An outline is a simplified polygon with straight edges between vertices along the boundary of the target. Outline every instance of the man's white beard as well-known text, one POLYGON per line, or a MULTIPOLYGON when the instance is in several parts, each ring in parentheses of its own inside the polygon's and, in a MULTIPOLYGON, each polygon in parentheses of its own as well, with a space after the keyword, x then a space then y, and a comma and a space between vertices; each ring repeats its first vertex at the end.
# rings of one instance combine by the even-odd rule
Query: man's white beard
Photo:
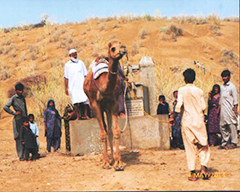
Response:
POLYGON ((71 61, 75 63, 79 62, 78 61, 78 58, 71 57, 71 61))

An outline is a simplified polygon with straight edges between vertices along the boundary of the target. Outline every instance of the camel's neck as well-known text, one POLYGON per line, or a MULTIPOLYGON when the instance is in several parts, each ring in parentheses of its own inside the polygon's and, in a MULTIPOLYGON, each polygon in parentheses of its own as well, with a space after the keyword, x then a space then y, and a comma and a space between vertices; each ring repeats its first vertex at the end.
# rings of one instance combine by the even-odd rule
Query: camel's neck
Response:
POLYGON ((119 60, 114 60, 110 58, 109 61, 109 70, 108 77, 107 88, 106 86, 107 91, 111 91, 114 90, 116 84, 117 76, 118 68, 119 60))

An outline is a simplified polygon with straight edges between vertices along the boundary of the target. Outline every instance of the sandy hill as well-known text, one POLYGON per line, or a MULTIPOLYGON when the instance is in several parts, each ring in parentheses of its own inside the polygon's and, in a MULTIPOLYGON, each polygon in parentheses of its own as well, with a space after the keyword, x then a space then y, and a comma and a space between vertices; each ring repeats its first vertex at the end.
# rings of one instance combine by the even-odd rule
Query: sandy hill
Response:
MULTIPOLYGON (((194 20, 183 18, 174 18, 170 19, 162 18, 153 18, 149 16, 144 18, 133 18, 129 17, 100 19, 96 18, 89 19, 81 23, 67 23, 63 25, 48 25, 38 28, 13 29, 6 33, 2 30, 0 33, 0 66, 1 108, 6 101, 9 94, 9 90, 13 88, 14 84, 22 79, 40 77, 40 80, 33 82, 31 89, 31 95, 29 95, 29 107, 34 109, 39 108, 39 115, 48 98, 54 98, 62 110, 65 103, 69 99, 64 95, 63 82, 63 68, 64 64, 68 59, 68 50, 75 47, 79 52, 79 58, 82 59, 87 67, 98 54, 107 54, 107 45, 109 41, 118 40, 127 46, 129 53, 129 62, 132 64, 138 64, 142 56, 150 56, 154 60, 156 71, 156 83, 157 91, 156 100, 159 94, 164 94, 168 102, 172 102, 172 92, 184 84, 182 76, 182 71, 189 67, 195 69, 197 73, 196 85, 203 89, 205 94, 205 98, 207 98, 207 94, 215 83, 222 84, 221 75, 221 70, 228 69, 232 72, 232 80, 239 90, 239 22, 228 20, 221 20, 216 17, 210 16, 201 22, 194 20), (201 67, 194 66, 194 61, 199 61, 201 67), (202 64, 205 68, 205 74, 203 73, 202 64), (41 79, 45 79, 44 84, 41 79)), ((124 58, 121 64, 126 65, 126 58, 124 58)), ((139 81, 135 73, 135 81, 139 81)))

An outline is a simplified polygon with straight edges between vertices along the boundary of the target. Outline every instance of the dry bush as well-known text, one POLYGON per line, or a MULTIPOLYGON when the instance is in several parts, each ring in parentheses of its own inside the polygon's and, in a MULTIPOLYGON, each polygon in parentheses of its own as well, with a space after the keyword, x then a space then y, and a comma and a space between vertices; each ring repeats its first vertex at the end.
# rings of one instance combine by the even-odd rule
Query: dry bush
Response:
POLYGON ((39 52, 39 46, 37 45, 28 45, 29 51, 31 52, 35 52, 37 55, 39 52))
POLYGON ((103 22, 103 24, 101 24, 99 30, 101 31, 106 30, 106 26, 103 22))
POLYGON ((95 45, 92 51, 92 52, 91 56, 94 57, 100 56, 99 55, 101 52, 102 54, 102 47, 98 45, 95 45))
POLYGON ((166 27, 162 27, 161 26, 160 31, 162 34, 162 40, 167 41, 168 39, 173 41, 177 41, 177 37, 180 36, 184 35, 183 34, 183 33, 182 29, 177 27, 176 25, 172 23, 173 24, 169 24, 171 25, 166 27), (170 38, 168 38, 164 35, 166 35, 170 38))
POLYGON ((6 54, 8 54, 12 57, 16 57, 17 53, 15 52, 17 52, 17 48, 16 44, 12 43, 10 45, 5 47, 4 52, 6 54))
POLYGON ((87 46, 87 40, 82 40, 84 41, 81 41, 80 45, 83 46, 87 46))
POLYGON ((39 42, 45 39, 45 37, 43 36, 38 36, 37 38, 37 42, 39 42))
POLYGON ((112 27, 115 28, 119 28, 119 24, 117 23, 115 23, 115 25, 114 23, 112 27))
POLYGON ((143 19, 149 21, 154 21, 155 19, 155 18, 148 14, 146 15, 145 16, 144 14, 143 19))
POLYGON ((222 56, 220 60, 220 62, 224 64, 226 66, 230 65, 228 64, 233 64, 237 66, 238 68, 239 66, 239 62, 238 64, 239 59, 237 55, 235 54, 234 54, 233 50, 229 50, 225 49, 223 50, 222 51, 222 56))
POLYGON ((81 35, 85 35, 87 32, 85 30, 81 32, 81 35))
POLYGON ((105 20, 106 22, 114 20, 116 20, 116 16, 108 16, 105 20))
POLYGON ((8 64, 1 61, 0 62, 0 80, 6 80, 10 78, 12 74, 13 69, 12 69, 6 65, 8 64))
POLYGON ((136 19, 134 17, 132 14, 129 14, 124 16, 119 16, 117 19, 119 23, 125 23, 130 22, 136 19))
POLYGON ((197 25, 202 24, 206 24, 208 22, 207 19, 207 18, 201 16, 197 17, 193 16, 181 16, 174 19, 178 21, 178 23, 182 24, 186 23, 197 24, 197 25))
POLYGON ((35 52, 31 52, 30 55, 30 59, 32 60, 36 60, 38 58, 36 53, 35 52))
POLYGON ((227 18, 224 18, 223 21, 234 22, 239 22, 239 17, 231 17, 227 18))
MULTIPOLYGON (((53 37, 53 41, 56 42, 60 39, 60 32, 58 31, 54 33, 53 37)), ((51 40, 50 41, 51 43, 51 40)))
POLYGON ((34 113, 37 117, 41 119, 43 117, 43 113, 47 106, 47 103, 49 99, 53 99, 55 102, 56 106, 61 116, 63 112, 66 104, 70 101, 70 97, 65 95, 64 86, 63 79, 62 81, 63 73, 64 73, 62 68, 60 67, 54 67, 50 69, 52 76, 48 76, 47 80, 46 78, 46 83, 43 83, 39 85, 36 84, 30 87, 31 93, 31 97, 33 100, 34 111, 31 113, 34 113))
POLYGON ((140 38, 143 39, 145 39, 147 35, 147 30, 143 28, 142 28, 139 33, 140 34, 140 38))
MULTIPOLYGON (((32 97, 31 88, 33 86, 37 86, 38 90, 42 84, 46 84, 46 77, 43 75, 34 75, 36 76, 27 77, 20 80, 19 82, 23 83, 24 87, 25 87, 24 90, 24 95, 25 97, 29 96, 27 97, 32 97)), ((14 84, 12 88, 8 90, 8 96, 9 98, 13 96, 15 93, 15 86, 14 84)))
POLYGON ((116 40, 116 36, 112 34, 113 35, 111 35, 108 37, 108 41, 111 41, 116 40))
POLYGON ((2 88, 1 87, 0 94, 0 117, 1 119, 1 115, 3 111, 3 108, 7 102, 7 99, 5 95, 3 93, 6 91, 2 88))
POLYGON ((1 41, 1 46, 10 45, 12 42, 12 38, 9 38, 1 41))
POLYGON ((213 34, 216 35, 220 36, 221 34, 220 27, 221 29, 221 20, 216 14, 213 14, 209 15, 207 19, 211 22, 210 30, 212 30, 213 34))
POLYGON ((51 60, 50 63, 50 67, 63 67, 64 65, 64 63, 58 60, 51 60))
POLYGON ((135 54, 139 54, 139 46, 137 42, 134 42, 132 46, 132 51, 131 52, 132 56, 137 55, 135 54))

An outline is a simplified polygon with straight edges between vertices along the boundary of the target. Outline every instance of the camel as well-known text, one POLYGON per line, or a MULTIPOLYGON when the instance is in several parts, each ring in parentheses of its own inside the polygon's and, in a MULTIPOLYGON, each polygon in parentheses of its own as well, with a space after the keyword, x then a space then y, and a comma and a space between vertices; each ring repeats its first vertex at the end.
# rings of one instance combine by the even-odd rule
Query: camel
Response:
POLYGON ((93 73, 91 70, 88 74, 85 79, 83 88, 85 92, 88 97, 94 113, 98 121, 100 129, 100 136, 103 146, 103 169, 109 169, 114 162, 113 166, 116 171, 120 171, 124 170, 121 160, 120 149, 119 151, 120 135, 121 131, 118 125, 118 108, 119 110, 118 98, 120 91, 120 82, 119 78, 117 74, 119 61, 127 52, 126 47, 119 42, 113 41, 108 44, 108 54, 109 60, 108 67, 109 71, 104 73, 96 79, 93 79, 93 73), (111 153, 111 163, 109 160, 107 149, 107 139, 108 137, 111 153), (113 136, 115 140, 115 154, 113 154, 113 136), (106 113, 107 125, 106 124, 104 118, 104 113, 106 113), (111 128, 113 123, 113 129, 111 128))

